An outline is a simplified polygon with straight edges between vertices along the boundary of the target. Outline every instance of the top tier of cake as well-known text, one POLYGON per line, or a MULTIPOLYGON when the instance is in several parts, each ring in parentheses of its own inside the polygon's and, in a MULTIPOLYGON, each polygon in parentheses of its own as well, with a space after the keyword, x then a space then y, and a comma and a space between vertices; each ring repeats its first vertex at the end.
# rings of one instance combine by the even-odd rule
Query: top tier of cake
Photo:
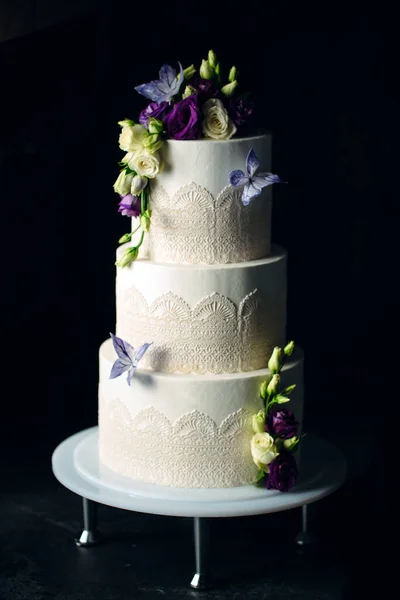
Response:
MULTIPOLYGON (((245 262, 268 257, 271 249, 271 223, 272 187, 267 187, 246 207, 241 202, 242 189, 229 184, 229 173, 234 170, 246 171, 246 159, 250 150, 254 150, 260 162, 259 172, 271 171, 271 135, 267 133, 251 137, 230 139, 225 141, 199 140, 167 140, 161 150, 162 171, 151 181, 150 192, 151 226, 141 249, 141 257, 157 262, 200 264, 221 264, 245 262)), ((132 230, 137 228, 136 219, 134 219, 132 230)))

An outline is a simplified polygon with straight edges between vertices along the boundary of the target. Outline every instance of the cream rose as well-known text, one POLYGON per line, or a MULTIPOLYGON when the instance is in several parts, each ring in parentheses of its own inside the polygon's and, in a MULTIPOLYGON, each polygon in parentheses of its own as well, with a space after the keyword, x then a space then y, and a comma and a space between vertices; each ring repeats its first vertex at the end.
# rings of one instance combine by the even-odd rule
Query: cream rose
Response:
POLYGON ((146 137, 148 137, 148 132, 143 125, 138 124, 133 126, 127 125, 123 125, 119 138, 119 147, 126 152, 137 152, 142 150, 143 146, 143 142, 146 137))
POLYGON ((127 174, 125 169, 119 175, 113 186, 115 192, 122 196, 124 196, 130 193, 133 176, 132 174, 127 174))
POLYGON ((252 437, 251 442, 251 451, 254 463, 262 470, 266 470, 267 465, 269 465, 275 458, 278 454, 273 438, 271 437, 269 433, 265 432, 266 433, 257 433, 252 437))
POLYGON ((151 154, 145 151, 134 155, 128 163, 130 168, 135 171, 139 175, 151 179, 155 177, 158 173, 160 169, 160 160, 159 153, 155 153, 151 154))
POLYGON ((203 125, 203 132, 206 138, 220 140, 226 140, 231 138, 236 132, 236 127, 229 117, 227 112, 221 100, 212 98, 205 102, 203 109, 204 118, 203 125))

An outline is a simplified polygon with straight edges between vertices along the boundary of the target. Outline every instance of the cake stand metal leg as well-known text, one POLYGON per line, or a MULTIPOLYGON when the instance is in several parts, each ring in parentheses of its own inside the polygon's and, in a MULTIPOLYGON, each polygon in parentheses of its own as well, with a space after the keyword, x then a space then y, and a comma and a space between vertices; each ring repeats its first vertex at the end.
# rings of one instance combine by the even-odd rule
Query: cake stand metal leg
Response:
POLYGON ((302 523, 301 530, 296 538, 296 544, 301 547, 305 546, 309 546, 316 543, 316 536, 309 531, 309 505, 302 505, 301 509, 302 511, 302 523))
POLYGON ((195 517, 194 520, 194 532, 195 554, 195 566, 196 570, 189 586, 199 590, 210 589, 211 585, 209 573, 209 565, 208 556, 210 533, 210 525, 208 519, 195 517))
POLYGON ((86 498, 83 498, 83 530, 79 537, 75 538, 75 542, 78 547, 92 547, 97 545, 101 542, 101 537, 97 529, 98 504, 97 503, 86 498))

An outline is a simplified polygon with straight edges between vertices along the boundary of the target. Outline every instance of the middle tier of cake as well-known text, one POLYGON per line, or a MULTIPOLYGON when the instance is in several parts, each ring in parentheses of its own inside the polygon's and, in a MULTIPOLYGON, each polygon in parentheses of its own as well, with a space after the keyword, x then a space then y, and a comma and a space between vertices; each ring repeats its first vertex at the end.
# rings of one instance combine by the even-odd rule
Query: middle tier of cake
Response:
MULTIPOLYGON (((287 283, 286 266, 287 258, 285 249, 274 246, 268 258, 244 263, 201 266, 156 263, 146 260, 138 260, 123 268, 117 267, 116 298, 117 319, 116 335, 136 347, 146 342, 153 343, 141 361, 141 367, 163 372, 198 373, 228 373, 250 371, 265 368, 274 346, 283 346, 286 341, 286 305, 287 283)), ((117 259, 127 246, 117 249, 117 259)))

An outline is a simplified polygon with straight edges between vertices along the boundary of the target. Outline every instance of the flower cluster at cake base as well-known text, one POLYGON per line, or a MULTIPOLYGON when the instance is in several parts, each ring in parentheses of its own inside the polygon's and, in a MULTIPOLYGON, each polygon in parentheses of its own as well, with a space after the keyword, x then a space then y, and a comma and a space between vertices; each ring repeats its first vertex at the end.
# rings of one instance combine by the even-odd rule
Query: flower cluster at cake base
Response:
POLYGON ((114 185, 114 190, 120 197, 118 210, 123 215, 137 220, 133 231, 122 236, 118 243, 134 243, 125 249, 116 264, 121 267, 126 267, 138 257, 145 233, 150 229, 151 213, 149 198, 149 181, 157 176, 162 168, 160 150, 165 140, 196 140, 202 138, 212 140, 227 140, 239 133, 245 133, 253 115, 253 105, 248 99, 248 92, 241 93, 237 68, 233 66, 225 74, 214 51, 210 51, 197 70, 193 64, 184 69, 180 62, 178 71, 172 66, 165 64, 160 69, 158 79, 137 86, 135 90, 151 102, 139 113, 138 122, 128 119, 120 121, 119 147, 126 153, 120 163, 121 171, 114 185))
POLYGON ((294 454, 298 447, 300 439, 297 434, 298 430, 298 423, 291 411, 280 406, 290 401, 289 395, 296 387, 295 383, 280 390, 280 373, 286 357, 290 356, 294 349, 294 342, 289 342, 282 351, 280 347, 275 347, 268 363, 268 367, 271 373, 270 381, 263 381, 260 387, 260 395, 263 400, 265 408, 252 417, 252 423, 254 434, 251 440, 251 451, 254 462, 260 470, 257 482, 265 479, 266 488, 270 490, 278 490, 282 492, 287 492, 295 485, 298 474, 297 464, 294 454))

